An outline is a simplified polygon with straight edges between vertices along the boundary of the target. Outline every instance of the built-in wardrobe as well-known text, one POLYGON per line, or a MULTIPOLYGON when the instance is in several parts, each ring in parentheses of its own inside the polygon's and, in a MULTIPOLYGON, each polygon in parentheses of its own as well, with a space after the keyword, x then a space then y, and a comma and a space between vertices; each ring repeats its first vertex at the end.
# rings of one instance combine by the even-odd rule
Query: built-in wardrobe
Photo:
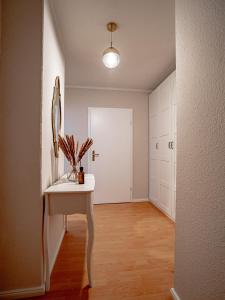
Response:
POLYGON ((149 197, 150 201, 172 219, 175 220, 176 192, 176 108, 175 85, 175 70, 171 75, 158 86, 149 96, 149 176, 149 197))

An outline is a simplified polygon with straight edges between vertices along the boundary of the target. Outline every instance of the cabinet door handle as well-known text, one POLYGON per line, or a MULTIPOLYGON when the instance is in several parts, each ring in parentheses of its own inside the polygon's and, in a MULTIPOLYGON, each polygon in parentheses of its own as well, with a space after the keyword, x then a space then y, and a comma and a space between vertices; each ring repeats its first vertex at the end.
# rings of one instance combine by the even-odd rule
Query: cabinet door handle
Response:
POLYGON ((156 148, 158 151, 158 141, 156 144, 156 148))
POLYGON ((171 142, 168 142, 168 148, 171 149, 171 142))

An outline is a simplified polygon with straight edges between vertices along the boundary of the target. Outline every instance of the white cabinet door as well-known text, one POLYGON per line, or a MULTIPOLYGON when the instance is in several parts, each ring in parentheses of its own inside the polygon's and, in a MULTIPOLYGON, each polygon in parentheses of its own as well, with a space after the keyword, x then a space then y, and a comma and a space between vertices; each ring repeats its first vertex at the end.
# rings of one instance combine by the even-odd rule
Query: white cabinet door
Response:
POLYGON ((174 98, 175 96, 175 71, 158 87, 153 92, 149 97, 149 140, 150 144, 149 147, 150 151, 149 160, 149 198, 154 203, 168 215, 174 219, 175 219, 176 174, 176 157, 175 150, 176 142, 175 144, 176 130, 176 102, 174 98))
POLYGON ((151 94, 149 101, 149 147, 150 151, 149 160, 149 197, 152 201, 156 202, 159 201, 159 159, 158 138, 159 127, 158 120, 158 106, 157 91, 156 91, 151 94))
POLYGON ((161 84, 159 91, 160 91, 159 104, 159 164, 159 170, 160 196, 159 205, 167 214, 171 216, 172 209, 171 204, 171 192, 172 184, 171 171, 172 155, 170 147, 169 147, 171 139, 171 92, 171 87, 169 78, 161 84))
POLYGON ((177 108, 176 97, 176 74, 175 72, 171 74, 171 80, 172 88, 171 86, 172 102, 172 139, 173 143, 172 148, 172 176, 172 196, 171 194, 172 200, 171 198, 172 206, 172 217, 175 221, 176 213, 175 215, 176 209, 176 135, 177 130, 176 121, 177 108))

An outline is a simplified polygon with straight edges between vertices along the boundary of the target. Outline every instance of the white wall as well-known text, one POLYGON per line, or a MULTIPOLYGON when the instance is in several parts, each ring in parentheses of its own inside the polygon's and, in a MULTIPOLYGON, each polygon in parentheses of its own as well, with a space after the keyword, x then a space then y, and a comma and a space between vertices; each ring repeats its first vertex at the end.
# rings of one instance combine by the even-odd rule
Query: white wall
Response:
POLYGON ((175 280, 175 289, 182 300, 214 300, 225 299, 225 51, 225 0, 214 1, 208 0, 176 0, 176 19, 177 69, 176 73, 178 112, 177 117, 177 190, 176 233, 175 280))
POLYGON ((0 290, 6 290, 37 286, 41 286, 42 264, 42 208, 40 167, 41 163, 41 138, 40 134, 41 110, 42 42, 42 1, 18 0, 3 0, 2 5, 2 46, 0 60, 0 83, 1 87, 0 100, 1 105, 0 112, 0 126, 1 130, 0 149, 0 164, 1 168, 0 177, 0 218, 1 222, 0 231, 0 290))
MULTIPOLYGON (((50 2, 46 0, 44 2, 43 52, 43 63, 42 108, 42 182, 42 192, 60 176, 64 173, 64 159, 60 150, 59 155, 59 159, 55 158, 52 140, 51 109, 52 107, 53 90, 56 76, 60 77, 61 96, 62 114, 62 133, 64 128, 64 71, 65 67, 63 54, 60 45, 54 25, 54 21, 51 12, 50 2)), ((63 216, 57 215, 49 218, 49 235, 50 241, 49 245, 50 253, 50 267, 52 264, 57 251, 57 247, 64 230, 63 216)))
POLYGON ((2 36, 2 0, 0 0, 0 56, 1 54, 1 50, 2 36))
MULTIPOLYGON (((131 92, 117 91, 99 90, 79 89, 67 88, 65 94, 65 132, 75 134, 81 142, 88 136, 88 107, 101 107, 124 108, 129 108, 133 109, 133 198, 139 199, 148 198, 148 97, 146 94, 131 92)), ((87 171, 87 156, 83 163, 85 168, 87 171)))
MULTIPOLYGON (((43 211, 43 191, 50 184, 63 172, 63 156, 56 162, 52 153, 51 107, 55 77, 60 75, 62 91, 62 112, 64 107, 64 60, 54 28, 52 19, 47 1, 37 0, 2 0, 2 41, 0 73, 1 94, 0 125, 1 130, 0 149, 0 163, 1 167, 0 190, 1 207, 0 212, 1 225, 0 230, 0 298, 4 292, 16 291, 20 294, 20 289, 34 288, 38 292, 44 291, 43 278, 43 256, 42 233, 43 211)), ((53 258, 59 238, 63 231, 63 216, 57 216, 49 220, 51 238, 50 245, 50 251, 53 258)))

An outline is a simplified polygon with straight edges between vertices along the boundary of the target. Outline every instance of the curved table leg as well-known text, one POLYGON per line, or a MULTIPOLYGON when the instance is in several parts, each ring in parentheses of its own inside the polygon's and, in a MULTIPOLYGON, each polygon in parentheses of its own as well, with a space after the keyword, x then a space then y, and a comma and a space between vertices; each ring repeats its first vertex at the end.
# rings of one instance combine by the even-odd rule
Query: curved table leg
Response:
POLYGON ((65 227, 65 231, 67 234, 68 230, 68 226, 67 215, 64 216, 65 227))
POLYGON ((94 238, 94 228, 93 211, 92 198, 93 196, 91 194, 91 198, 92 199, 88 200, 87 207, 87 216, 88 230, 88 234, 87 253, 87 270, 88 274, 89 286, 91 287, 93 286, 92 275, 92 253, 94 238))

